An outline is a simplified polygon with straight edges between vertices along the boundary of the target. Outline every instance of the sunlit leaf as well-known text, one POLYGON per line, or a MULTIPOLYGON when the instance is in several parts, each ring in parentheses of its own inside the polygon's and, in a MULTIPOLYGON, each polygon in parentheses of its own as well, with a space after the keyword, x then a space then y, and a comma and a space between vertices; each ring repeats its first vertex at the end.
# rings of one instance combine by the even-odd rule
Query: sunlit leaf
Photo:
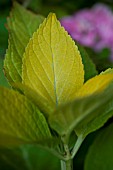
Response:
POLYGON ((103 71, 100 73, 101 75, 106 74, 113 74, 113 68, 108 68, 107 70, 103 71))
POLYGON ((40 95, 33 89, 28 86, 24 85, 25 84, 17 83, 19 84, 15 84, 14 83, 13 88, 18 89, 18 91, 19 91, 27 96, 28 99, 29 97, 29 101, 30 100, 37 106, 38 106, 39 109, 43 112, 45 116, 48 116, 48 113, 52 113, 54 111, 54 107, 50 105, 50 102, 44 98, 44 97, 40 95))
POLYGON ((38 110, 36 106, 35 106, 24 96, 15 91, 6 89, 7 88, 0 87, 0 112, 0 145, 6 145, 4 146, 11 145, 21 144, 28 143, 32 143, 43 144, 49 141, 48 144, 52 138, 50 131, 45 118, 42 113, 38 110))
MULTIPOLYGON (((100 114, 96 117, 90 121, 88 121, 88 123, 83 121, 80 123, 76 129, 76 132, 79 134, 83 133, 84 135, 85 136, 93 131, 97 130, 98 129, 103 126, 108 119, 113 116, 113 100, 112 98, 108 105, 102 106, 100 113, 101 112, 103 113, 101 114, 100 114)), ((94 81, 88 81, 90 82, 85 84, 85 89, 84 86, 81 92, 83 91, 83 95, 85 95, 91 92, 93 90, 94 92, 99 85, 99 82, 98 81, 97 86, 94 85, 96 82, 95 78, 97 79, 97 77, 94 78, 95 79, 91 79, 94 81), (89 85, 88 85, 89 83, 92 88, 88 88, 89 85), (88 92, 87 88, 88 89, 90 90, 88 92), (85 94, 84 92, 85 90, 85 94), (95 83, 94 82, 95 80, 95 83)), ((101 91, 102 89, 105 85, 104 83, 108 83, 106 82, 109 81, 109 78, 106 77, 108 73, 111 74, 113 74, 113 69, 107 69, 107 70, 101 73, 100 76, 103 75, 104 75, 104 80, 100 79, 102 80, 98 80, 102 83, 100 83, 101 84, 100 88, 101 86, 101 91)), ((113 85, 113 84, 111 85, 112 87, 113 85)))
MULTIPOLYGON (((113 84, 111 83, 106 89, 102 91, 97 93, 79 98, 72 102, 65 104, 64 105, 59 107, 50 117, 49 121, 52 128, 57 131, 60 135, 64 135, 68 134, 74 130, 74 128, 77 134, 78 135, 83 134, 85 137, 84 131, 86 131, 88 123, 91 122, 97 118, 97 121, 99 116, 103 116, 102 123, 99 118, 100 123, 97 127, 93 127, 92 131, 96 129, 94 128, 98 128, 106 122, 111 115, 104 115, 108 108, 110 109, 112 110, 112 107, 110 108, 109 107, 111 101, 113 97, 113 84), (105 118, 104 120, 104 116, 106 116, 105 118)), ((104 84, 102 80, 102 88, 106 85, 107 87, 108 82, 107 83, 105 78, 104 80, 105 80, 104 84)), ((113 81, 112 80, 113 76, 112 74, 108 74, 108 80, 111 76, 111 80, 108 81, 113 81)), ((99 81, 100 83, 101 76, 99 76, 99 81)), ((98 82, 94 82, 97 84, 98 84, 98 82)))
POLYGON ((96 92, 97 93, 103 91, 107 85, 108 85, 110 81, 113 81, 113 74, 103 74, 101 75, 101 74, 99 75, 94 77, 90 79, 84 84, 80 90, 79 89, 76 95, 76 97, 82 97, 90 95, 96 92))
POLYGON ((93 143, 90 147, 88 153, 86 157, 85 164, 85 170, 96 170, 94 169, 98 170, 102 169, 103 170, 112 170, 113 168, 113 122, 112 124, 100 131, 96 138, 95 139, 93 143))
POLYGON ((14 6, 10 14, 10 16, 7 20, 7 25, 9 33, 8 49, 7 49, 5 58, 4 67, 5 72, 6 76, 10 83, 11 84, 15 82, 21 82, 22 66, 22 60, 23 54, 27 45, 29 41, 30 37, 32 37, 33 32, 38 28, 39 24, 43 21, 43 17, 39 15, 36 15, 25 9, 17 3, 15 1, 14 6))
POLYGON ((44 22, 34 34, 27 47, 24 55, 23 66, 23 84, 24 84, 35 90, 38 94, 44 98, 49 101, 50 105, 56 107, 62 103, 72 100, 75 96, 76 91, 83 85, 84 78, 84 74, 83 67, 81 59, 80 54, 77 47, 71 38, 57 20, 55 14, 49 14, 48 18, 44 20, 44 22))

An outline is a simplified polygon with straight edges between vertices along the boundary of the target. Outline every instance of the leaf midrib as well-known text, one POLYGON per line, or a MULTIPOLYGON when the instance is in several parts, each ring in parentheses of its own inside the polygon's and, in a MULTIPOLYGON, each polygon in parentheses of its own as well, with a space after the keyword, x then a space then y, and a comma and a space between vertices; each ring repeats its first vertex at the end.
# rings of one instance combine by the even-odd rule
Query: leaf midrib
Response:
POLYGON ((58 107, 58 101, 56 87, 56 79, 55 72, 54 61, 54 57, 52 47, 52 42, 51 44, 52 41, 51 40, 52 36, 51 38, 52 30, 52 16, 51 18, 51 25, 50 29, 51 27, 50 32, 50 47, 52 55, 52 66, 54 77, 54 87, 55 101, 56 107, 58 107))

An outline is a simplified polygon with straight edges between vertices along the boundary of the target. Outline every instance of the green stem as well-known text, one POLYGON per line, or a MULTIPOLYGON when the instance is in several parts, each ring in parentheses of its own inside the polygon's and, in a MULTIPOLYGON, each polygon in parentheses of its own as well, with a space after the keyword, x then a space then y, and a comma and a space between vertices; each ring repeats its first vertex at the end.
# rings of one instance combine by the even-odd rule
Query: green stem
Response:
POLYGON ((73 159, 72 159, 65 161, 61 160, 61 170, 73 170, 73 159))
POLYGON ((83 136, 81 135, 80 135, 77 140, 73 149, 71 153, 71 158, 73 159, 76 154, 78 151, 80 147, 84 140, 83 136))

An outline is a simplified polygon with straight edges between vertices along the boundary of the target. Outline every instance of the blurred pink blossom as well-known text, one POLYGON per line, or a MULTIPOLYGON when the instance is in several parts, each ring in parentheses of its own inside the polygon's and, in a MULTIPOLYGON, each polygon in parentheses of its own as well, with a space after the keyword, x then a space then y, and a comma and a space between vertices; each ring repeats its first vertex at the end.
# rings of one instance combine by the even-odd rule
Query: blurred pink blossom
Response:
POLYGON ((84 9, 77 12, 74 15, 65 17, 61 19, 61 23, 72 37, 72 38, 76 40, 80 43, 85 46, 90 47, 96 51, 97 52, 98 52, 105 48, 109 48, 111 52, 111 58, 113 61, 113 14, 109 7, 108 7, 105 5, 100 3, 95 5, 90 9, 84 9))

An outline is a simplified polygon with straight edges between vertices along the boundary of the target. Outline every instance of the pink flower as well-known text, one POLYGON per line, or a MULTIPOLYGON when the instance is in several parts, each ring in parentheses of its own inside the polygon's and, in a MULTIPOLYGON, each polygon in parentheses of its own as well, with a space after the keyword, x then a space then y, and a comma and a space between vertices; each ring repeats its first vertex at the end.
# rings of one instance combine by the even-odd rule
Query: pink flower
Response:
POLYGON ((104 48, 109 48, 111 51, 111 56, 113 56, 113 14, 109 7, 108 7, 105 5, 100 3, 95 5, 90 9, 84 9, 77 12, 72 16, 65 17, 61 19, 61 23, 69 33, 72 37, 73 39, 78 41, 80 43, 85 46, 90 47, 96 51, 100 51, 104 48))

